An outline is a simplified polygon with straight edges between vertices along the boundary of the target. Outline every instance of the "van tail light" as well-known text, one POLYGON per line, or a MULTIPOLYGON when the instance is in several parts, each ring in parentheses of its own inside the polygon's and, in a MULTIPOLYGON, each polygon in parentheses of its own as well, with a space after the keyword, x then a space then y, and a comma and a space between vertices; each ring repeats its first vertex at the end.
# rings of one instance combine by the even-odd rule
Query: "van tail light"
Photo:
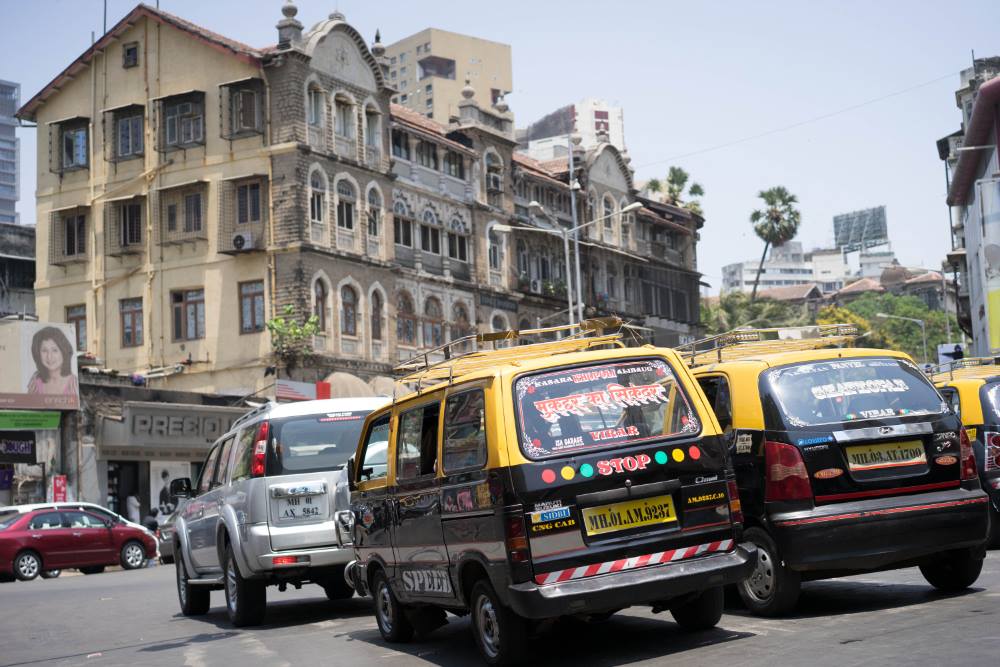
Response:
POLYGON ((527 541, 524 518, 522 514, 519 513, 514 515, 508 515, 505 520, 505 540, 508 556, 511 563, 523 563, 529 561, 528 541, 527 541))
POLYGON ((729 480, 727 484, 729 499, 729 503, 730 515, 733 522, 742 524, 744 520, 740 499, 738 493, 738 488, 735 480, 729 480))
POLYGON ((783 501, 811 499, 813 495, 808 474, 800 452, 797 447, 786 443, 767 441, 765 445, 766 478, 765 493, 765 501, 783 501))
POLYGON ((961 438, 960 443, 960 452, 961 468, 960 479, 963 481, 975 479, 978 477, 977 469, 973 449, 968 434, 965 428, 960 428, 960 434, 961 438))
POLYGON ((269 433, 269 422, 266 420, 260 423, 255 440, 254 448, 251 465, 251 476, 256 478, 265 476, 265 469, 267 444, 269 433))
POLYGON ((987 472, 1000 469, 1000 433, 994 432, 985 432, 983 435, 985 447, 984 470, 987 472))

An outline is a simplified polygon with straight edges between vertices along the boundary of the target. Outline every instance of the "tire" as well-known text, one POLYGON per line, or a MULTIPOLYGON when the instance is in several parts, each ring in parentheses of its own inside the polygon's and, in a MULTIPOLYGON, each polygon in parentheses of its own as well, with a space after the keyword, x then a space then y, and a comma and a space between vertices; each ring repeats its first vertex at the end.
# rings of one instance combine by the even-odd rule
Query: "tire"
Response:
POLYGON ((13 563, 13 571, 16 578, 21 581, 31 581, 40 575, 43 570, 41 557, 34 551, 27 550, 19 553, 15 556, 13 563))
POLYGON ((344 577, 344 568, 340 567, 323 583, 323 587, 329 600, 334 601, 349 599, 353 597, 355 591, 347 582, 344 577))
POLYGON ((144 567, 147 561, 145 550, 141 543, 134 541, 129 541, 124 544, 120 552, 120 563, 124 570, 134 570, 144 567))
POLYGON ((482 657, 488 665, 517 665, 525 659, 527 647, 527 626, 525 620, 517 615, 510 609, 502 605, 490 584, 485 580, 480 580, 473 586, 470 602, 474 639, 482 657))
POLYGON ((99 574, 105 572, 105 566, 89 566, 85 567, 80 567, 79 570, 82 574, 86 575, 99 574))
POLYGON ((46 570, 40 573, 41 578, 46 579, 51 579, 58 578, 61 573, 61 569, 55 569, 53 570, 46 570))
POLYGON ((944 592, 956 592, 966 589, 976 582, 981 572, 985 560, 974 557, 968 550, 955 552, 947 552, 934 561, 920 565, 920 570, 925 579, 934 587, 944 592))
POLYGON ((223 565, 225 601, 230 621, 235 627, 246 627, 259 625, 263 622, 266 611, 266 587, 264 582, 243 577, 235 560, 231 546, 227 546, 223 565))
POLYGON ((385 573, 380 570, 374 576, 372 591, 375 604, 375 616, 379 631, 385 641, 392 643, 404 643, 412 640, 414 629, 407 616, 403 607, 392 591, 385 573))
POLYGON ((756 567, 749 577, 738 584, 737 588, 744 603, 749 610, 756 615, 770 617, 779 616, 791 610, 797 602, 801 589, 801 578, 799 574, 783 565, 776 544, 767 532, 760 528, 754 527, 745 530, 744 537, 758 546, 758 561, 756 567))
POLYGON ((724 604, 724 591, 722 587, 716 587, 704 591, 695 598, 671 609, 670 612, 676 623, 683 629, 687 631, 697 631, 710 629, 717 625, 722 616, 724 604))
POLYGON ((176 579, 178 598, 182 614, 187 617, 205 615, 210 607, 210 591, 207 587, 199 586, 192 586, 189 582, 189 577, 182 557, 175 560, 176 579))

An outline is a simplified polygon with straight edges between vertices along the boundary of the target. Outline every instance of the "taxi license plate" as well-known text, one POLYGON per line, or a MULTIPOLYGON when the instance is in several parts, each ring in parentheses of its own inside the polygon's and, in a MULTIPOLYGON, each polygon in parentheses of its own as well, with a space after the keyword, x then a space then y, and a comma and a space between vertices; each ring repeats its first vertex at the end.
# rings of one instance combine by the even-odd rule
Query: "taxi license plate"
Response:
POLYGON ((623 502, 583 509, 582 514, 587 534, 591 536, 631 529, 639 527, 673 522, 677 520, 671 495, 665 495, 645 499, 623 502))
POLYGON ((853 446, 845 447, 850 471, 865 471, 926 464, 926 456, 923 441, 916 440, 912 441, 853 446))
POLYGON ((325 496, 321 495, 307 495, 282 498, 278 499, 278 516, 280 520, 304 519, 323 518, 326 514, 324 508, 325 496))

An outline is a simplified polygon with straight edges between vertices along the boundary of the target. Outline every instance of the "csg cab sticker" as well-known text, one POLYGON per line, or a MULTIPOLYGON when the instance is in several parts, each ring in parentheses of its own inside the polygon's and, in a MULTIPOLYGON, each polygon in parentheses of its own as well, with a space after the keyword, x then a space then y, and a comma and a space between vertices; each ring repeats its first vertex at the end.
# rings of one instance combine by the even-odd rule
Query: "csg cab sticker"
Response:
POLYGON ((561 506, 530 513, 529 516, 531 523, 530 532, 533 534, 540 534, 572 529, 577 526, 577 522, 572 516, 570 508, 561 506))

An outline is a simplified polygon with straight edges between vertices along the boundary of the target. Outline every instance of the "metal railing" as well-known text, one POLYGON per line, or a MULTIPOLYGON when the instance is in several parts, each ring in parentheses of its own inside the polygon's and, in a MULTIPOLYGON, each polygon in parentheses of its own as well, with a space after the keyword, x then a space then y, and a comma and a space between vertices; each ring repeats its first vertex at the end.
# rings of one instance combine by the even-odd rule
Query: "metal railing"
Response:
POLYGON ((675 348, 690 367, 733 360, 755 355, 850 345, 861 335, 855 324, 828 324, 811 326, 751 329, 739 329, 698 340, 675 348))

